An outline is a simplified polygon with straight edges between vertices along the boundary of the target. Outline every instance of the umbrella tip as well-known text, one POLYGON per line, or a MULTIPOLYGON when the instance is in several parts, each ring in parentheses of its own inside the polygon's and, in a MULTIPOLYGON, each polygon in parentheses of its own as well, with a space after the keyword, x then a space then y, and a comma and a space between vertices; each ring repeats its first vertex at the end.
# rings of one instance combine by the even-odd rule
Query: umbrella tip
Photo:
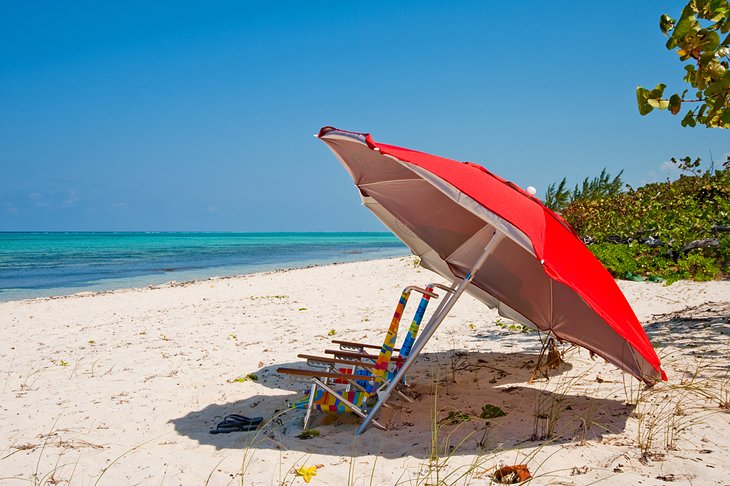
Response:
POLYGON ((528 186, 526 190, 529 194, 534 196, 537 192, 536 188, 533 186, 528 186))
POLYGON ((318 138, 319 136, 319 134, 313 134, 314 139, 315 138, 318 138))

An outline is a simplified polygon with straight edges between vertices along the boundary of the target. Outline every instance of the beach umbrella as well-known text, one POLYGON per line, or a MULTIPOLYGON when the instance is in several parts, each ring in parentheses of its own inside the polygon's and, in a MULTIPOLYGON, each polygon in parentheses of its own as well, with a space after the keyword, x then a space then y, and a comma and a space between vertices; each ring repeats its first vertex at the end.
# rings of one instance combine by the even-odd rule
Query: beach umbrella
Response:
POLYGON ((526 191, 474 163, 456 161, 374 141, 370 135, 323 127, 318 136, 332 150, 354 181, 364 205, 369 209, 420 258, 420 265, 453 282, 452 289, 425 327, 408 358, 390 384, 379 395, 379 400, 359 429, 358 434, 365 429, 461 295, 466 292, 510 319, 548 333, 557 339, 580 345, 649 385, 666 379, 658 358, 641 325, 613 278, 563 219, 526 191))

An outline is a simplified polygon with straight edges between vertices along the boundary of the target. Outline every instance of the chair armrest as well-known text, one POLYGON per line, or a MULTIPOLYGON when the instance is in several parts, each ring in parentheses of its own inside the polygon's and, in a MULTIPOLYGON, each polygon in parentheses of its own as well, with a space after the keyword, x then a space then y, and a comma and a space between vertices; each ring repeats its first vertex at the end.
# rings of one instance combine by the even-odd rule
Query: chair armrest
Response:
MULTIPOLYGON (((382 348, 382 346, 347 341, 339 340, 332 340, 332 343, 352 348, 359 348, 378 349, 378 350, 382 348)), ((398 352, 401 350, 395 347, 394 352, 398 352)))
MULTIPOLYGON (((361 353, 338 350, 326 349, 324 354, 330 354, 336 356, 340 356, 346 358, 357 359, 355 360, 364 359, 371 360, 374 362, 378 360, 378 355, 376 355, 365 353, 361 353)), ((397 356, 391 356, 390 361, 397 361, 402 358, 400 358, 397 356)))
POLYGON ((372 363, 368 363, 360 361, 353 361, 341 359, 325 357, 302 354, 299 354, 298 357, 304 359, 308 361, 313 361, 323 363, 340 365, 345 366, 352 366, 371 369, 376 366, 372 363))
POLYGON ((286 374, 311 377, 316 378, 327 378, 351 381, 372 380, 373 376, 368 376, 327 372, 319 372, 312 370, 292 368, 286 368, 282 367, 277 369, 277 372, 286 374))

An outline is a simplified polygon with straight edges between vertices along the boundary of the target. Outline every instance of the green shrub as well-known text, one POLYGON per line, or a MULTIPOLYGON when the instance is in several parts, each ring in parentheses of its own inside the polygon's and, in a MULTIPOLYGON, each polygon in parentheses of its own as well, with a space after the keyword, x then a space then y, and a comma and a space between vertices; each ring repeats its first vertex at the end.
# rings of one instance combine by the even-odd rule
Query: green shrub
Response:
POLYGON ((707 281, 717 279, 720 275, 720 269, 715 258, 704 256, 698 253, 690 253, 684 258, 679 259, 677 263, 680 272, 684 272, 685 278, 691 278, 698 281, 707 281))
POLYGON ((717 249, 718 257, 718 262, 721 268, 724 273, 730 273, 730 234, 728 234, 720 239, 720 245, 717 249))
POLYGON ((730 235, 726 233, 715 233, 712 228, 716 225, 730 225, 730 168, 727 162, 722 170, 681 176, 675 181, 649 184, 604 198, 574 198, 561 214, 581 236, 590 237, 595 243, 588 246, 614 277, 623 278, 628 274, 661 277, 671 282, 681 279, 708 280, 726 277, 730 272, 730 235), (717 237, 721 245, 699 248, 683 253, 683 246, 691 241, 717 237), (661 241, 662 245, 652 246, 642 244, 651 237, 661 241))
POLYGON ((589 248, 613 276, 619 278, 623 278, 629 272, 634 274, 638 272, 638 267, 636 255, 634 251, 630 245, 618 245, 609 243, 593 244, 589 248))

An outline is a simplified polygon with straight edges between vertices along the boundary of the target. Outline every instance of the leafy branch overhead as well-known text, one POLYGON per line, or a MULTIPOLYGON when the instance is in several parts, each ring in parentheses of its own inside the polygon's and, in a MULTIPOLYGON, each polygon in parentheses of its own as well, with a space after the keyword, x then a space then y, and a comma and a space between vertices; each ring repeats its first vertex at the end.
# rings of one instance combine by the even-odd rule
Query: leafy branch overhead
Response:
POLYGON ((660 30, 669 38, 666 44, 667 49, 675 51, 682 62, 690 61, 684 66, 685 72, 684 81, 690 84, 694 91, 688 99, 689 89, 685 89, 681 94, 673 94, 666 99, 664 92, 666 85, 661 83, 651 90, 637 86, 637 98, 640 115, 646 115, 656 108, 669 111, 674 115, 679 114, 685 104, 691 104, 681 122, 682 126, 694 126, 701 124, 710 127, 730 128, 730 72, 729 68, 730 40, 730 2, 726 0, 691 0, 683 9, 678 21, 665 14, 660 17, 660 30))

